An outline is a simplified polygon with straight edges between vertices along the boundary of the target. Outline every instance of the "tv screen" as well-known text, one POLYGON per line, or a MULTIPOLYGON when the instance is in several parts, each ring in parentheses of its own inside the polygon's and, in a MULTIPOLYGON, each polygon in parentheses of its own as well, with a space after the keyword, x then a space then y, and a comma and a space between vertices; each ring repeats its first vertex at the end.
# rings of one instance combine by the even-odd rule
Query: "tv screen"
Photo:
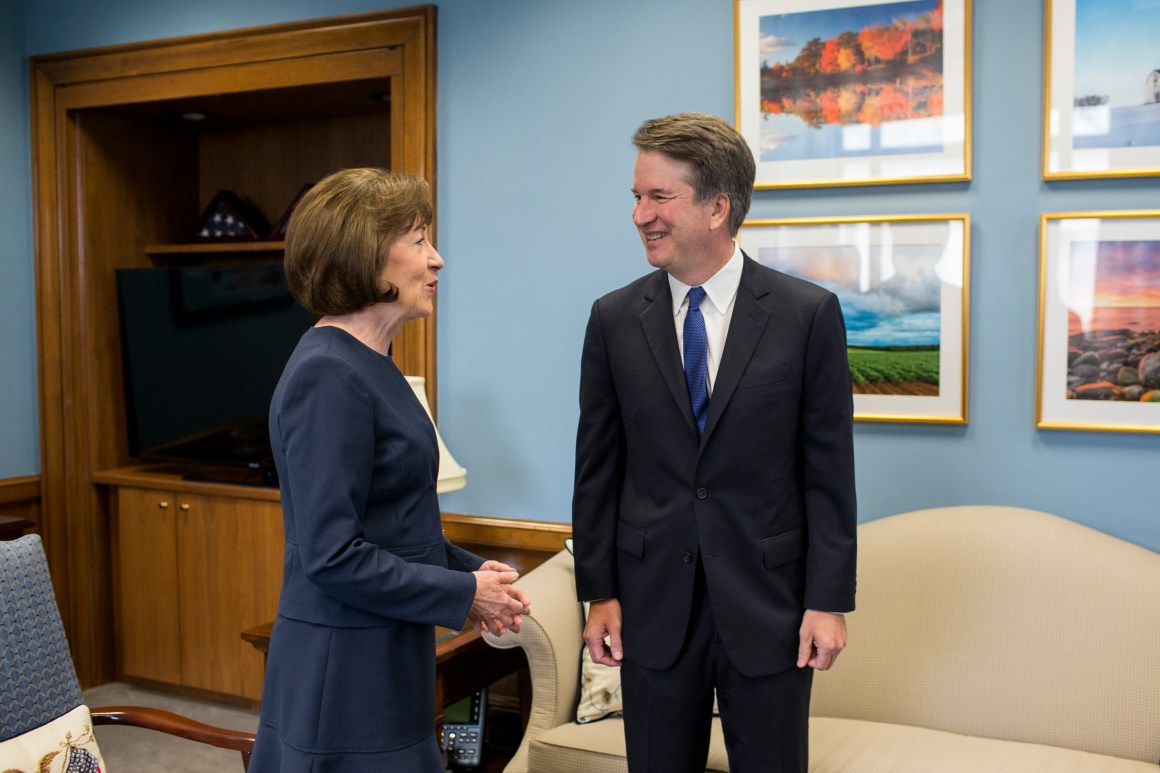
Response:
POLYGON ((299 338, 316 320, 292 300, 280 265, 249 265, 245 266, 124 269, 116 270, 130 455, 145 460, 175 461, 249 468, 263 472, 265 483, 275 483, 267 423, 268 407, 278 379, 299 338))

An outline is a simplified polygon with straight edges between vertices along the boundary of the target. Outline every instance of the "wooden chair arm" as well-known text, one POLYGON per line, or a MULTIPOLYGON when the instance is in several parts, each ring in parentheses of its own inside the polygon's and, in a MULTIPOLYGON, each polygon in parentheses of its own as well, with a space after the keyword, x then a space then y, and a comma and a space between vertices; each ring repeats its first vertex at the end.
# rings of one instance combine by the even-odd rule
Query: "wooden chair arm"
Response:
POLYGON ((248 767, 255 740, 253 733, 211 726, 165 710, 152 708, 131 706, 112 706, 90 709, 93 725, 124 725, 154 730, 220 748, 241 752, 244 768, 248 767))

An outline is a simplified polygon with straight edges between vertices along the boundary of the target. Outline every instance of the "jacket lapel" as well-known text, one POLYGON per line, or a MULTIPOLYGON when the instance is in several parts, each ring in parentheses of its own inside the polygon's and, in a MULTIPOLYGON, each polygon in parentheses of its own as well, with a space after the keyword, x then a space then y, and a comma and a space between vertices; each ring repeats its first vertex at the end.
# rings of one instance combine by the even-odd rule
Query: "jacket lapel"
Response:
POLYGON ((666 273, 657 270, 652 281, 646 283, 643 298, 645 306, 639 317, 648 344, 658 368, 690 431, 695 434, 690 401, 674 327, 671 292, 666 273))
POLYGON ((722 357, 710 400, 706 425, 702 438, 702 449, 712 433, 734 392, 763 334, 771 313, 767 305, 769 291, 758 269, 758 265, 743 253, 744 260, 742 275, 722 357))

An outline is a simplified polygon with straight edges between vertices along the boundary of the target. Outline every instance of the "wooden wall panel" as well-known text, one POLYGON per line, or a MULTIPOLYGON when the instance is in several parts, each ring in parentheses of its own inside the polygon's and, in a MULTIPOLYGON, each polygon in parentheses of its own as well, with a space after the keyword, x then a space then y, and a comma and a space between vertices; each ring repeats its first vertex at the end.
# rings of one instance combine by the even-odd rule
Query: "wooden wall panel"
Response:
POLYGON ((326 175, 341 168, 361 166, 386 167, 390 158, 390 131, 387 105, 380 103, 377 113, 313 120, 281 121, 274 128, 267 124, 228 125, 203 131, 200 152, 200 206, 206 207, 220 188, 232 190, 255 205, 273 227, 305 184, 316 182, 326 175))

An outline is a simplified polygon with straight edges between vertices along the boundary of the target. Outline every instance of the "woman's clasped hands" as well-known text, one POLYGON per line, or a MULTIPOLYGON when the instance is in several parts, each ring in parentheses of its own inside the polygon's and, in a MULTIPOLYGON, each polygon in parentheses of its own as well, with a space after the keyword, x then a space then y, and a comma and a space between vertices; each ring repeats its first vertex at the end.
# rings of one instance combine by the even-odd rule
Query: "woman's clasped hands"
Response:
POLYGON ((530 601, 524 593, 513 585, 520 575, 513 567, 494 560, 487 560, 474 573, 476 581, 476 593, 468 618, 475 629, 501 636, 509 630, 518 634, 522 623, 522 616, 530 613, 530 601))

